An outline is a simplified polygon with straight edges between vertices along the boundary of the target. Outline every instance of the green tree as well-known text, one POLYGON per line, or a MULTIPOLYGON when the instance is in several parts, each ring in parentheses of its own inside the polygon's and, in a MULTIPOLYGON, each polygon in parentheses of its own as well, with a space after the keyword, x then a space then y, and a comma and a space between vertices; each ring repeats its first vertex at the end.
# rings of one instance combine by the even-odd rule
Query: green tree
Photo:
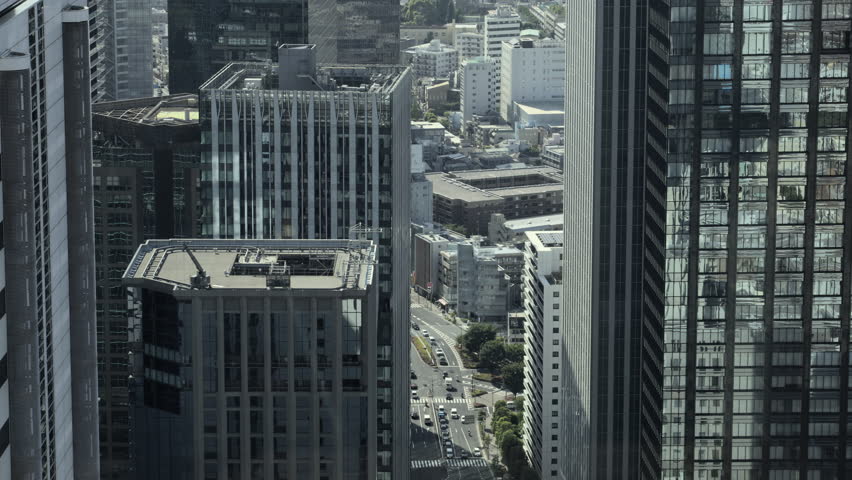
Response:
POLYGON ((508 390, 514 394, 523 391, 524 367, 521 362, 515 362, 504 365, 501 369, 501 375, 503 378, 503 384, 508 390))
POLYGON ((462 346, 468 353, 472 354, 480 351, 483 345, 487 342, 496 338, 496 329, 493 325, 478 323, 471 326, 464 335, 462 346))
POLYGON ((411 100, 411 108, 410 113, 412 121, 417 121, 422 120, 423 116, 423 112, 420 108, 419 103, 415 100, 411 100))
POLYGON ((520 438, 516 435, 514 431, 509 431, 504 434, 501 441, 500 446, 501 453, 502 453, 505 461, 512 447, 522 445, 520 438))
POLYGON ((504 362, 506 358, 506 345, 502 340, 494 339, 495 340, 490 340, 483 344, 479 352, 479 366, 486 369, 493 371, 499 368, 504 362))
POLYGON ((523 344, 519 343, 514 343, 512 344, 507 344, 505 351, 506 357, 506 361, 510 363, 522 362, 524 358, 524 348, 523 344))
POLYGON ((431 111, 427 111, 424 115, 424 121, 431 122, 436 122, 438 121, 438 117, 435 113, 431 111))

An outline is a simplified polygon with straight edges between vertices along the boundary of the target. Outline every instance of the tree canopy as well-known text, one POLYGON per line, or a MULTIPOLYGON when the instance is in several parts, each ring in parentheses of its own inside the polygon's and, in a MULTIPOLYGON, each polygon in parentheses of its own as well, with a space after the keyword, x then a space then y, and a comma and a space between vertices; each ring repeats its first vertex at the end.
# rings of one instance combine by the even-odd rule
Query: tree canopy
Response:
POLYGON ((501 375, 503 378, 503 386, 514 394, 523 391, 524 371, 523 363, 519 362, 512 362, 514 363, 509 363, 503 366, 501 370, 501 375))
POLYGON ((475 323, 461 336, 460 342, 465 350, 471 354, 479 353, 483 345, 487 342, 496 338, 496 328, 492 325, 480 323, 475 323))
POLYGON ((442 25, 452 22, 455 17, 455 8, 452 0, 409 0, 402 9, 402 19, 404 23, 418 25, 442 25))

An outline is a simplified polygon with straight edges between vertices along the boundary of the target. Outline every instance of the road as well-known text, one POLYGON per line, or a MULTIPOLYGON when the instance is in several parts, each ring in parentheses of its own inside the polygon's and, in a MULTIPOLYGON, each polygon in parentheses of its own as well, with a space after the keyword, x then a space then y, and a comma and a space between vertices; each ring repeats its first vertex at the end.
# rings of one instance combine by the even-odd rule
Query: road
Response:
POLYGON ((412 412, 416 411, 419 418, 411 420, 411 444, 412 478, 416 480, 494 480, 486 458, 473 456, 474 448, 482 446, 470 392, 469 378, 473 371, 462 368, 460 358, 454 347, 456 335, 462 333, 462 329, 443 319, 440 313, 430 310, 425 302, 421 305, 415 302, 412 306, 412 322, 421 328, 410 332, 423 338, 424 329, 434 340, 433 349, 441 348, 445 352, 448 365, 433 367, 423 362, 416 350, 412 348, 411 367, 417 378, 410 381, 416 385, 417 399, 412 398, 412 412), (448 420, 448 438, 443 437, 438 418, 439 406, 444 406, 448 420), (452 408, 456 408, 459 418, 463 415, 470 419, 469 423, 450 418, 452 408), (444 371, 451 380, 455 391, 448 392, 445 387, 444 371), (424 417, 429 414, 434 424, 430 427, 424 424, 424 417), (452 448, 453 458, 447 459, 446 450, 452 448), (446 398, 447 392, 453 395, 451 401, 446 398))

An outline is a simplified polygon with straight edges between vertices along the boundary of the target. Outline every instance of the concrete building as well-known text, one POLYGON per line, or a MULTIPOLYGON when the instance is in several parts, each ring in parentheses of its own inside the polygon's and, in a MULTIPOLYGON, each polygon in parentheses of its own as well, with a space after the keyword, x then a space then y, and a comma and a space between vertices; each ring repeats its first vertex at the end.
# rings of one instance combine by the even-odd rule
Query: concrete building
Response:
POLYGON ((522 131, 525 129, 534 129, 540 127, 546 128, 555 127, 562 127, 565 119, 564 99, 556 101, 542 101, 522 102, 514 101, 511 109, 507 104, 507 111, 514 114, 513 120, 517 130, 522 131))
POLYGON ((525 340, 524 337, 525 312, 509 312, 507 315, 507 324, 505 336, 507 343, 513 344, 523 344, 525 340))
POLYGON ((565 149, 564 145, 549 145, 542 148, 540 156, 542 164, 559 170, 563 170, 564 165, 565 149))
POLYGON ((459 241, 465 238, 455 238, 451 235, 434 233, 419 233, 414 236, 414 247, 413 251, 414 261, 414 288, 423 295, 434 297, 439 297, 443 294, 440 279, 441 252, 455 249, 459 241))
POLYGON ((152 0, 89 0, 90 7, 92 34, 92 64, 93 70, 92 97, 95 102, 147 97, 152 96, 154 79, 152 65, 153 61, 152 0))
POLYGON ((200 182, 204 201, 201 234, 215 238, 347 238, 364 234, 378 244, 378 264, 379 316, 377 329, 380 373, 371 387, 392 392, 392 397, 374 407, 391 413, 379 426, 378 460, 369 477, 395 480, 408 478, 409 378, 408 312, 410 200, 410 69, 400 66, 316 66, 311 45, 282 45, 278 64, 232 63, 202 85, 200 96, 204 166, 209 169, 200 182))
POLYGON ((458 68, 458 54, 455 48, 442 44, 440 40, 435 39, 428 43, 415 46, 410 49, 410 53, 412 60, 412 68, 416 77, 446 78, 458 68))
POLYGON ((542 479, 559 478, 560 460, 559 448, 564 444, 558 440, 563 416, 569 414, 560 408, 559 381, 553 379, 564 372, 560 338, 564 322, 560 321, 563 309, 562 285, 563 235, 561 231, 531 232, 526 234, 525 263, 523 278, 523 290, 525 318, 524 327, 524 418, 523 439, 524 449, 532 467, 542 479))
POLYGON ((492 214, 488 226, 488 239, 491 243, 500 244, 523 244, 527 239, 526 232, 562 230, 563 216, 561 213, 534 217, 518 218, 511 220, 506 220, 505 215, 500 213, 492 214))
POLYGON ((431 182, 425 177, 426 165, 422 157, 423 146, 418 144, 411 144, 411 190, 410 201, 411 213, 410 218, 411 222, 419 225, 430 226, 432 223, 432 197, 433 191, 431 182))
POLYGON ((457 34, 454 41, 454 46, 458 53, 460 66, 464 61, 483 56, 484 48, 484 35, 477 31, 466 31, 457 34))
POLYGON ((499 63, 491 57, 479 56, 466 61, 461 65, 459 78, 460 98, 460 106, 464 122, 469 122, 477 115, 484 115, 498 112, 499 92, 499 63))
POLYGON ((0 206, 0 479, 53 480, 97 480, 99 476, 98 439, 98 379, 95 318, 96 307, 93 196, 91 156, 91 88, 89 40, 89 12, 84 1, 0 0, 0 171, 2 199, 0 206))
POLYGON ((130 444, 129 399, 134 393, 128 391, 127 294, 121 278, 138 245, 151 238, 194 238, 200 235, 200 201, 198 188, 201 166, 197 95, 183 95, 98 103, 93 106, 93 142, 95 239, 97 288, 98 373, 103 379, 99 386, 100 410, 101 472, 104 479, 131 477, 130 454, 134 447, 130 444))
POLYGON ((439 155, 443 154, 446 143, 445 138, 446 130, 442 124, 436 122, 412 121, 410 127, 412 144, 418 144, 422 146, 422 157, 424 162, 431 165, 439 155))
POLYGON ((136 478, 167 480, 214 478, 306 478, 353 479, 376 478, 382 438, 380 426, 391 422, 390 387, 373 385, 385 353, 377 342, 378 308, 377 248, 372 242, 353 240, 151 240, 140 246, 123 277, 126 284, 132 288, 135 314, 130 318, 133 380, 140 393, 133 398, 133 434, 138 440, 134 458, 136 478))
POLYGON ((520 282, 523 265, 523 252, 512 247, 481 247, 475 239, 459 243, 455 249, 446 249, 440 252, 441 259, 439 277, 441 284, 441 295, 444 302, 458 314, 463 317, 481 321, 506 321, 508 312, 518 303, 517 294, 520 290, 520 282))
POLYGON ((483 55, 497 59, 499 63, 502 53, 502 43, 517 37, 520 33, 521 21, 520 17, 514 9, 508 5, 498 5, 496 9, 491 11, 484 17, 483 26, 484 46, 483 55))
POLYGON ((488 234, 488 223, 493 213, 502 213, 508 219, 523 218, 557 213, 562 210, 563 191, 561 187, 561 172, 547 167, 510 169, 463 171, 448 173, 432 173, 425 175, 433 184, 433 214, 435 223, 460 225, 466 228, 468 234, 488 234))
MULTIPOLYGON (((532 104, 536 103, 551 104, 558 108, 564 103, 565 78, 565 43, 561 41, 524 36, 504 42, 502 46, 500 85, 500 114, 503 119, 511 124, 517 119, 516 104, 532 104)), ((558 120, 558 124, 562 124, 562 120, 558 120)))
POLYGON ((400 2, 392 0, 381 0, 366 2, 353 2, 345 0, 313 0, 302 4, 307 6, 309 43, 317 45, 317 61, 322 64, 361 65, 396 65, 400 63, 400 2))

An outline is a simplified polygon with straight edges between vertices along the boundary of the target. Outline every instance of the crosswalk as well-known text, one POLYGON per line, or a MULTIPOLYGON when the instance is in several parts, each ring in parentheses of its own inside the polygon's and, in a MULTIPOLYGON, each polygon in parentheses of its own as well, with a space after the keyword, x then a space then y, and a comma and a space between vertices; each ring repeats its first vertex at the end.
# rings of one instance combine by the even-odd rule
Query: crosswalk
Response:
POLYGON ((416 400, 411 400, 411 404, 424 404, 428 400, 430 404, 440 405, 449 404, 466 404, 472 409, 472 401, 468 398, 463 399, 461 398, 453 398, 452 400, 448 400, 440 398, 428 397, 420 397, 416 400))
POLYGON ((428 468, 445 467, 447 466, 452 467, 487 467, 488 465, 487 461, 482 458, 469 458, 467 459, 454 459, 446 460, 442 459, 438 460, 434 459, 430 460, 415 460, 411 462, 411 468, 414 469, 428 468))

